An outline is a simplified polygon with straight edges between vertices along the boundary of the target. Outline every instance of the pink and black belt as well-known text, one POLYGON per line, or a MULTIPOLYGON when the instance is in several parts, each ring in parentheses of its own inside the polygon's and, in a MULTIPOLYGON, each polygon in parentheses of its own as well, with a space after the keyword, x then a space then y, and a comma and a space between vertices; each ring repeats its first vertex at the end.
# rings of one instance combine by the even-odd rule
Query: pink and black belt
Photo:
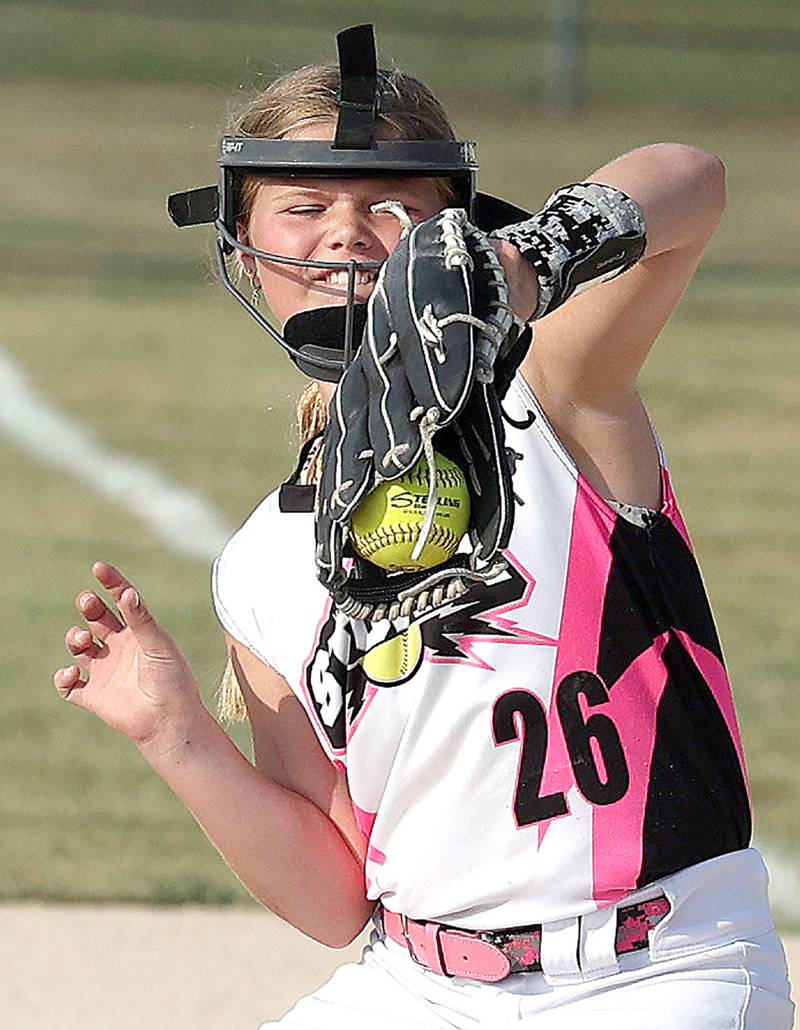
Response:
MULTIPOLYGON (((512 973, 541 971, 541 940, 542 928, 540 924, 504 930, 480 931, 460 929, 439 923, 414 920, 380 907, 385 936, 406 948, 415 962, 440 975, 465 977, 490 982, 499 981, 512 973)), ((615 950, 618 955, 643 949, 648 946, 648 934, 669 911, 670 905, 666 897, 662 895, 657 898, 618 909, 615 950)))

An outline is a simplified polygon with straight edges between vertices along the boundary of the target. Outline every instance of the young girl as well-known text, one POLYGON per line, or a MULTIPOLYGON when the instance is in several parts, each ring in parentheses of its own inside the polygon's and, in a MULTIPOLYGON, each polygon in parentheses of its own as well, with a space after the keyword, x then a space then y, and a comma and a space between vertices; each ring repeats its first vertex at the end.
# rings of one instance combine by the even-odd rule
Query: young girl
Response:
MULTIPOLYGON (((238 877, 264 905, 322 943, 344 947, 374 918, 375 932, 360 964, 347 966, 278 1022, 288 1028, 381 1028, 498 1026, 630 1028, 739 1027, 779 1030, 793 1025, 786 964, 768 907, 764 864, 750 844, 750 813, 741 743, 717 635, 661 451, 636 389, 637 372, 684 290, 723 212, 725 174, 718 158, 690 146, 657 143, 621 156, 587 178, 632 198, 645 220, 647 244, 640 261, 625 274, 573 297, 541 322, 504 403, 518 505, 503 575, 430 614, 405 632, 408 661, 392 664, 357 620, 343 617, 315 576, 313 494, 320 450, 311 444, 290 487, 269 495, 230 541, 215 565, 214 594, 232 669, 252 727, 255 760, 245 759, 203 705, 188 663, 127 578, 102 561, 92 571, 116 607, 90 588, 76 598, 85 625, 69 628, 65 643, 77 662, 55 672, 57 691, 127 736, 184 802, 238 877)), ((244 174, 236 194, 237 262, 282 325, 295 314, 345 303, 348 273, 325 265, 359 263, 351 301, 367 300, 378 268, 399 241, 400 223, 376 204, 399 200, 417 224, 454 202, 455 184, 444 175, 244 174), (257 255, 284 254, 298 265, 257 255)), ((318 65, 282 77, 255 99, 233 127, 233 139, 333 140, 341 111, 338 68, 318 65)), ((383 140, 454 140, 447 118, 425 86, 398 72, 381 72, 377 135, 383 140)), ((497 241, 515 315, 525 321, 537 310, 541 279, 514 243, 514 231, 497 241)), ((324 427, 335 375, 310 382, 299 407, 307 441, 324 427)))

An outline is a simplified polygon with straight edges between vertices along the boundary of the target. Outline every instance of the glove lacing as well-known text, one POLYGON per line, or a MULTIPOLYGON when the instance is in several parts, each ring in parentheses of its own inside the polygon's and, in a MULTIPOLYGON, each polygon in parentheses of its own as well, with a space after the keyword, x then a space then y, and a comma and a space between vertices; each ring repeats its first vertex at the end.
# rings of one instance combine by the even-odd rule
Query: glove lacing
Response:
POLYGON ((419 536, 412 551, 411 556, 412 561, 418 560, 432 530, 438 501, 438 477, 436 468, 433 441, 433 436, 439 428, 440 410, 434 406, 425 411, 422 407, 415 408, 410 414, 412 421, 419 417, 420 427, 420 435, 423 446, 423 452, 428 468, 428 493, 424 517, 419 536))
MULTIPOLYGON (((420 422, 420 436, 423 448, 423 453, 428 469, 428 492, 424 517, 419 536, 411 555, 412 560, 418 560, 432 530, 438 499, 438 478, 436 470, 433 437, 440 427, 439 422, 441 411, 435 406, 427 410, 422 406, 418 406, 409 413, 410 420, 420 422)), ((385 469, 392 463, 399 465, 398 457, 409 450, 411 444, 402 442, 390 448, 383 457, 382 463, 385 469)), ((345 489, 352 485, 352 481, 346 481, 339 489, 345 489)))

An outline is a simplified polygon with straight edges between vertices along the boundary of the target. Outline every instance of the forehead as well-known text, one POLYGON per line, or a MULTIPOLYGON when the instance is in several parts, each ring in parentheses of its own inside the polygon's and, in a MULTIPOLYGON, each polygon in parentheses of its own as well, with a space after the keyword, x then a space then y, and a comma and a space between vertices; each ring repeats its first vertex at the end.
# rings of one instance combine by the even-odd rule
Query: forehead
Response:
POLYGON ((266 198, 283 198, 295 193, 312 193, 329 198, 342 197, 351 197, 355 199, 368 196, 386 198, 396 194, 423 199, 427 199, 437 194, 435 180, 425 177, 374 177, 352 178, 310 177, 292 177, 281 178, 265 177, 259 185, 258 193, 266 198))

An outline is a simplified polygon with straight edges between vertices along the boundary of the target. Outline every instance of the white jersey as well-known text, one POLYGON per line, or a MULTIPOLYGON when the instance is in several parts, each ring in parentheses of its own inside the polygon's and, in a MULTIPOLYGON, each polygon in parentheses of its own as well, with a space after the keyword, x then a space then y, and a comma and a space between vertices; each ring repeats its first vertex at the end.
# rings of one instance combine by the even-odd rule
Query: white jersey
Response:
POLYGON ((519 455, 513 483, 519 502, 504 573, 414 624, 382 622, 372 627, 336 614, 315 573, 311 486, 271 493, 227 544, 214 569, 214 598, 220 620, 229 633, 281 674, 299 698, 330 760, 345 767, 357 821, 368 841, 366 872, 368 896, 407 916, 476 929, 520 926, 577 916, 620 901, 638 888, 701 861, 749 846, 750 811, 741 744, 728 681, 706 595, 664 466, 662 509, 635 520, 624 517, 582 478, 523 380, 518 375, 506 399, 507 442, 519 455))

